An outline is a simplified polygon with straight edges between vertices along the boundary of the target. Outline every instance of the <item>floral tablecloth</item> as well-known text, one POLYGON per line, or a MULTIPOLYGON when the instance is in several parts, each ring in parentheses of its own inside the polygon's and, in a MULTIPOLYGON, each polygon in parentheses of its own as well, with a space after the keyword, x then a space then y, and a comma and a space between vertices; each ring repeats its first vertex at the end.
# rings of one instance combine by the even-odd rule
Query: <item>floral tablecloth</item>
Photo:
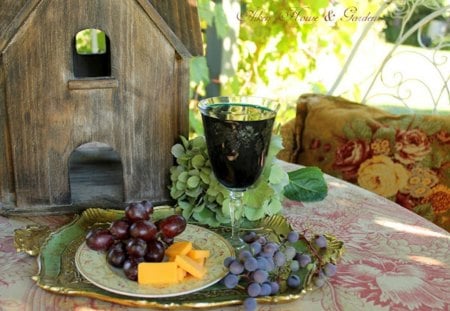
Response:
MULTIPOLYGON (((265 304, 260 306, 260 310, 450 310, 450 234, 426 220, 394 203, 372 193, 327 175, 329 194, 324 201, 312 203, 302 203, 285 200, 284 205, 284 214, 295 229, 332 234, 344 242, 345 251, 338 265, 338 274, 328 281, 323 288, 308 292, 298 300, 282 304, 265 304)), ((17 253, 14 247, 14 230, 30 224, 44 224, 56 229, 71 220, 71 216, 61 216, 17 217, 0 217, 0 310, 59 310, 131 310, 128 307, 88 298, 54 294, 38 287, 31 278, 38 270, 36 259, 24 253, 17 253)), ((284 162, 284 166, 288 171, 298 167, 284 162)), ((240 310, 241 306, 225 308, 220 310, 240 310)))

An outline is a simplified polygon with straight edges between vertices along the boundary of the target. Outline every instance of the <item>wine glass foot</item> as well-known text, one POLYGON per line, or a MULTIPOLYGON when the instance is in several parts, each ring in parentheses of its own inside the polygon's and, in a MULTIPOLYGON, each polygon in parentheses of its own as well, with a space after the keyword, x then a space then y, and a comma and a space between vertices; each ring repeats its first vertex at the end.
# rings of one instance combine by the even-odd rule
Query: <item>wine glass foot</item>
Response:
POLYGON ((236 250, 240 250, 244 248, 245 248, 246 244, 239 236, 238 237, 230 238, 229 241, 232 247, 236 250))

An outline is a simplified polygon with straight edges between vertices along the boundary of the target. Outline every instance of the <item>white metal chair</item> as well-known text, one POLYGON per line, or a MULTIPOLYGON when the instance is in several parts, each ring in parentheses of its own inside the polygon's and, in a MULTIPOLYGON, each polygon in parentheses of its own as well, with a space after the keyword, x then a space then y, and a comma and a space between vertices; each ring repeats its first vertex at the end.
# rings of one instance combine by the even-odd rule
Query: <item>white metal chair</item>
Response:
POLYGON ((434 0, 391 0, 384 3, 375 14, 376 18, 391 17, 398 23, 400 31, 394 43, 383 49, 368 39, 376 21, 367 22, 346 61, 345 65, 330 89, 327 95, 339 95, 366 104, 376 103, 390 106, 395 105, 415 111, 426 109, 424 112, 450 114, 450 0, 443 6, 442 1, 434 0), (421 7, 430 9, 431 13, 410 26, 415 11, 421 7), (419 47, 403 45, 407 39, 416 34, 419 47), (368 75, 362 75, 361 64, 367 69, 368 63, 374 63, 368 75), (356 85, 361 95, 360 99, 352 97, 351 93, 356 85))

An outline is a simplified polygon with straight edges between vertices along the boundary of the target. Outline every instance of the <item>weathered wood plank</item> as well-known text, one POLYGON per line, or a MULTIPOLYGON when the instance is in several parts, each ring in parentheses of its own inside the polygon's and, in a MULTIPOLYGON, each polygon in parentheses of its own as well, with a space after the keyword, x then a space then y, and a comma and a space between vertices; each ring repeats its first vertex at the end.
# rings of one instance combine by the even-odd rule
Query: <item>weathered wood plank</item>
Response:
POLYGON ((196 56, 203 55, 203 44, 198 13, 197 1, 193 0, 173 0, 169 1, 153 0, 147 0, 158 12, 165 21, 170 27, 174 33, 188 49, 191 55, 196 56))
POLYGON ((68 83, 68 88, 71 90, 79 90, 86 89, 84 90, 93 89, 113 88, 117 88, 119 84, 118 80, 114 78, 102 78, 100 79, 81 79, 69 80, 68 83))
POLYGON ((13 194, 15 191, 14 187, 13 164, 12 166, 11 149, 10 136, 8 124, 8 120, 6 112, 6 97, 4 85, 5 78, 4 74, 4 70, 2 64, 2 59, 0 55, 0 202, 10 202, 15 199, 13 194))
POLYGON ((26 19, 36 6, 41 0, 2 0, 0 6, 1 6, 0 13, 0 52, 4 49, 10 40, 15 34, 18 30, 20 26, 24 23, 26 19))
POLYGON ((174 29, 171 29, 166 22, 159 13, 150 2, 149 0, 137 0, 145 11, 151 18, 154 22, 156 26, 160 29, 161 33, 165 36, 168 41, 174 47, 181 57, 188 58, 192 55, 188 48, 182 40, 182 37, 178 37, 174 31, 174 29))

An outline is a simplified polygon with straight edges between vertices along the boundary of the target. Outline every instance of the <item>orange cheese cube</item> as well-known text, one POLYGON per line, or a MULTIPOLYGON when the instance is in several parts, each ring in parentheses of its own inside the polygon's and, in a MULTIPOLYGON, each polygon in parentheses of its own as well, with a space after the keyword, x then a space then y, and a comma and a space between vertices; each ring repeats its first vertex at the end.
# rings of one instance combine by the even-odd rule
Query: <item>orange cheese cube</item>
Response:
MULTIPOLYGON (((205 262, 205 259, 207 258, 192 258, 192 259, 198 263, 202 266, 204 266, 205 262)), ((191 258, 189 255, 188 257, 189 257, 191 258)))
POLYGON ((144 262, 138 264, 138 284, 149 284, 153 285, 170 284, 179 283, 178 271, 178 267, 177 263, 173 262, 144 262))
POLYGON ((191 249, 192 251, 192 242, 184 241, 178 241, 169 246, 166 250, 165 253, 169 258, 175 258, 175 256, 180 255, 186 255, 191 249))
POLYGON ((180 281, 184 281, 182 280, 186 277, 187 273, 186 270, 182 269, 183 268, 178 268, 178 280, 180 281))
POLYGON ((193 259, 185 255, 177 255, 175 259, 175 261, 179 266, 181 268, 185 270, 190 274, 199 279, 203 278, 206 273, 206 269, 201 265, 193 259))
POLYGON ((210 254, 209 250, 205 250, 193 249, 187 253, 187 257, 188 256, 193 259, 198 259, 203 258, 201 259, 207 258, 211 255, 210 254))

